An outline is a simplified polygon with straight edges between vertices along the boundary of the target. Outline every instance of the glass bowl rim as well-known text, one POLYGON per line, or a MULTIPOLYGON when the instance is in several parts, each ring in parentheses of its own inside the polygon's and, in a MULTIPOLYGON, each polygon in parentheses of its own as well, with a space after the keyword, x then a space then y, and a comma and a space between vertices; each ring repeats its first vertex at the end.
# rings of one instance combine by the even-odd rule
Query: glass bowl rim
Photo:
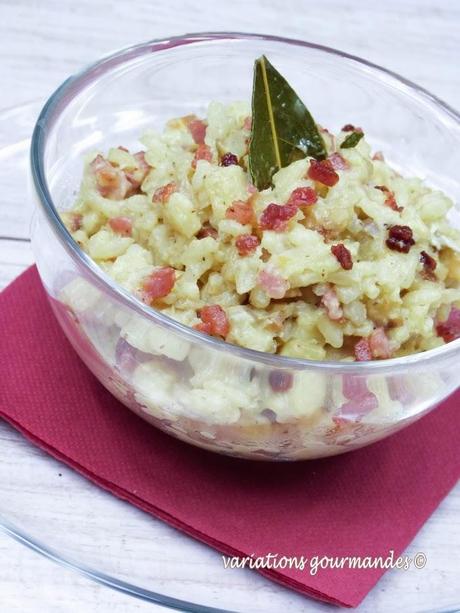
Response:
POLYGON ((358 374, 387 373, 399 368, 403 370, 410 366, 420 366, 457 353, 460 349, 460 338, 433 349, 400 357, 377 361, 373 360, 366 362, 322 361, 288 357, 238 346, 197 331, 146 305, 110 278, 79 246, 73 239, 63 223, 51 196, 46 176, 44 160, 47 136, 66 104, 85 88, 88 82, 92 82, 112 67, 146 54, 201 42, 222 42, 236 40, 258 40, 307 48, 350 60, 359 66, 391 81, 437 107, 460 127, 460 113, 423 88, 387 69, 351 54, 325 46, 296 39, 253 33, 223 32, 199 32, 159 39, 154 39, 118 50, 85 67, 79 72, 65 80, 49 97, 38 116, 32 135, 30 154, 32 181, 42 209, 52 229, 68 254, 78 265, 82 264, 96 284, 130 309, 158 325, 172 331, 186 340, 254 362, 263 363, 279 369, 316 370, 358 374))

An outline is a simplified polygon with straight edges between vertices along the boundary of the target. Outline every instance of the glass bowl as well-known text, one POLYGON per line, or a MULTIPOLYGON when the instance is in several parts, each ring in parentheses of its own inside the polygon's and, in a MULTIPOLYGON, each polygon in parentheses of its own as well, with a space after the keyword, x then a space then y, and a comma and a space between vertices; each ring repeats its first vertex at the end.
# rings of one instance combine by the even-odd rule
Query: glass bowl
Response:
MULTIPOLYGON (((419 176, 459 202, 460 116, 426 91, 377 66, 334 50, 299 41, 249 34, 220 33, 191 35, 149 42, 115 53, 65 81, 46 103, 37 121, 31 145, 32 178, 38 206, 33 223, 32 238, 38 269, 57 319, 78 354, 96 376, 121 402, 147 421, 178 438, 213 451, 241 457, 264 460, 302 460, 338 454, 374 442, 408 425, 438 404, 459 386, 460 339, 431 351, 400 358, 362 363, 302 360, 278 356, 231 345, 187 327, 148 307, 113 282, 74 242, 57 212, 71 208, 82 174, 84 152, 121 145, 135 148, 139 136, 148 128, 160 129, 169 118, 193 113, 203 115, 210 100, 230 101, 250 98, 253 60, 265 53, 294 86, 319 122, 334 131, 349 121, 364 126, 373 148, 384 152, 391 165, 407 174, 419 176), (285 391, 272 383, 290 378, 293 386, 285 391)), ((459 223, 457 208, 451 223, 459 223)))

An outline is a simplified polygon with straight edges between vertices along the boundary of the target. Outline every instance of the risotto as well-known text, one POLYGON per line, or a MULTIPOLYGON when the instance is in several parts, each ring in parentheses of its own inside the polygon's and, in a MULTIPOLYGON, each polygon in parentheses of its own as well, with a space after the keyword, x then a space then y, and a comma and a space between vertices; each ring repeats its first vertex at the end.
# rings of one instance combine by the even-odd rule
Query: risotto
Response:
POLYGON ((446 219, 453 202, 444 194, 428 187, 418 178, 403 178, 386 163, 381 152, 372 152, 361 129, 347 124, 336 136, 321 128, 328 156, 321 161, 308 157, 293 162, 273 175, 273 187, 259 191, 251 183, 248 167, 248 144, 251 132, 250 108, 244 103, 223 104, 213 101, 204 120, 192 115, 169 121, 162 134, 150 131, 140 139, 145 149, 134 154, 122 146, 87 156, 82 184, 74 207, 61 215, 76 242, 111 278, 145 303, 187 326, 237 345, 264 352, 314 360, 366 360, 391 358, 431 349, 460 336, 460 234, 446 219))

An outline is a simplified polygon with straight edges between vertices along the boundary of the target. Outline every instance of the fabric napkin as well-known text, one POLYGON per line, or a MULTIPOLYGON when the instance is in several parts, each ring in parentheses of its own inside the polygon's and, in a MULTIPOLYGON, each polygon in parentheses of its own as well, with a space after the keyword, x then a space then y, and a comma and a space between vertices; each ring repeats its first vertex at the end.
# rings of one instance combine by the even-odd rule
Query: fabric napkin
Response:
MULTIPOLYGON (((383 441, 344 455, 320 460, 295 463, 260 463, 225 457, 187 445, 153 428, 122 405, 101 385, 75 354, 54 318, 35 268, 31 267, 0 294, 0 415, 37 445, 110 492, 226 554, 239 556, 277 554, 291 557, 388 556, 391 549, 398 556, 460 477, 460 457, 458 448, 459 392, 417 423, 383 441)), ((312 575, 307 564, 306 569, 261 569, 263 575, 306 595, 344 606, 357 606, 383 573, 383 569, 323 569, 312 575)))

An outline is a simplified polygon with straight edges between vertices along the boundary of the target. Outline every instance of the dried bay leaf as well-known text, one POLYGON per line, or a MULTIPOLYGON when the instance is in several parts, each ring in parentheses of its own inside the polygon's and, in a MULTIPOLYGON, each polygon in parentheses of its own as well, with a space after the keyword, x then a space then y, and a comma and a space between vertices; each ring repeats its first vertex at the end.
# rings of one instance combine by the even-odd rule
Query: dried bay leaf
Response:
POLYGON ((327 152, 323 139, 310 113, 296 93, 285 79, 270 63, 264 55, 255 61, 252 100, 252 124, 249 148, 249 169, 253 183, 260 191, 272 186, 272 177, 279 169, 307 156, 311 156, 319 160, 326 158, 327 152))

